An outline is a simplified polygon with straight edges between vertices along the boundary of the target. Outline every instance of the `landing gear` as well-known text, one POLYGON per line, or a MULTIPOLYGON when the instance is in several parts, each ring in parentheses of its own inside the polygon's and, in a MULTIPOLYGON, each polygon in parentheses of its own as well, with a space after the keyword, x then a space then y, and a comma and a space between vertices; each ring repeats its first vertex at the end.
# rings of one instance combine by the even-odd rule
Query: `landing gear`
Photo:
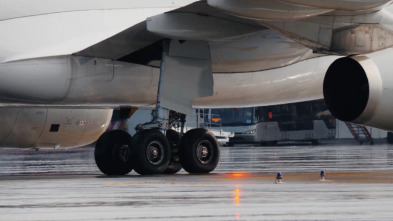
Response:
POLYGON ((199 128, 188 131, 181 139, 179 133, 173 130, 167 130, 165 136, 159 128, 140 130, 132 139, 128 133, 118 130, 104 133, 97 142, 95 150, 95 159, 98 167, 104 174, 111 175, 124 175, 128 173, 133 169, 138 173, 143 175, 148 174, 175 174, 183 168, 190 173, 209 173, 215 169, 219 160, 219 146, 215 137, 205 129, 199 128))
POLYGON ((392 132, 388 132, 387 135, 387 143, 389 144, 393 144, 393 133, 392 132))
POLYGON ((101 172, 108 175, 123 175, 127 174, 132 171, 132 167, 130 155, 131 136, 127 133, 118 129, 113 131, 105 132, 99 139, 96 144, 94 154, 96 163, 101 172))
POLYGON ((208 173, 214 170, 218 163, 220 154, 218 144, 216 138, 209 132, 206 129, 199 128, 188 131, 181 140, 180 155, 180 160, 181 164, 186 171, 190 173, 208 173))
POLYGON ((163 173, 167 169, 170 159, 170 149, 168 141, 164 134, 159 130, 157 129, 141 130, 135 135, 132 144, 132 160, 135 171, 140 174, 158 174, 163 173))
POLYGON ((168 166, 164 172, 166 174, 174 174, 178 172, 182 169, 182 167, 180 163, 179 152, 180 134, 174 130, 170 129, 166 131, 166 136, 168 140, 170 146, 171 152, 171 158, 168 166))
POLYGON ((211 171, 217 166, 219 153, 217 141, 214 136, 202 129, 198 129, 188 132, 180 139, 184 132, 185 114, 193 112, 192 107, 192 102, 195 98, 211 96, 214 94, 213 87, 214 85, 211 67, 211 59, 209 44, 204 41, 182 41, 166 39, 162 41, 162 51, 160 71, 160 75, 158 85, 156 107, 152 114, 152 121, 137 126, 135 130, 139 131, 132 143, 133 152, 132 157, 135 171, 141 174, 164 173, 177 173, 182 167, 187 171, 193 173, 206 173, 211 171), (180 135, 171 130, 171 128, 180 128, 180 135), (166 137, 161 133, 166 130, 166 137))
POLYGON ((176 173, 182 168, 191 173, 208 173, 216 168, 219 158, 218 143, 214 136, 204 129, 194 129, 184 134, 185 113, 192 113, 192 101, 196 98, 211 96, 214 94, 214 86, 210 50, 208 42, 202 41, 182 41, 166 39, 162 41, 162 50, 160 74, 157 93, 156 108, 152 112, 152 118, 150 122, 138 125, 135 129, 137 133, 132 140, 129 135, 120 142, 117 137, 109 137, 105 134, 101 137, 96 148, 96 161, 101 171, 107 174, 126 174, 133 168, 137 173, 142 174, 176 173), (180 128, 180 134, 170 129, 172 128, 180 128), (127 150, 125 155, 119 154, 127 150))

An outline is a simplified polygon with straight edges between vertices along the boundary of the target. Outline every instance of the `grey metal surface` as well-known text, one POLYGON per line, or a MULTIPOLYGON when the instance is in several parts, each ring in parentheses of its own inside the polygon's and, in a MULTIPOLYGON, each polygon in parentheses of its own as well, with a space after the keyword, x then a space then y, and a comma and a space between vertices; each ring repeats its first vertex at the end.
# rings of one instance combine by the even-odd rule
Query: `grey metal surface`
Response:
POLYGON ((93 143, 105 132, 110 122, 113 110, 111 109, 84 109, 76 108, 72 109, 68 108, 0 108, 0 147, 13 147, 24 148, 28 147, 41 148, 45 147, 49 148, 56 147, 61 147, 65 148, 83 146, 93 143))
MULTIPOLYGON (((69 57, 55 57, 0 64, 0 89, 0 107, 15 106, 45 107, 52 106, 104 107, 133 106, 144 107, 154 105, 156 101, 159 75, 159 69, 147 66, 118 61, 114 62, 104 59, 100 59, 73 56, 69 57), (24 77, 25 70, 29 72, 29 78, 24 77), (63 76, 59 78, 54 77, 53 73, 63 76)), ((330 65, 339 56, 326 56, 306 60, 286 67, 258 72, 246 73, 213 73, 214 91, 213 96, 194 99, 192 103, 194 108, 200 108, 215 107, 213 108, 258 106, 322 99, 322 87, 324 74, 330 65)), ((198 95, 205 96, 211 93, 211 77, 205 77, 206 73, 210 72, 205 64, 199 68, 203 73, 203 79, 197 79, 196 83, 205 84, 207 89, 200 91, 198 95)), ((196 65, 196 63, 189 62, 184 57, 182 65, 173 67, 189 71, 185 64, 196 65)), ((176 79, 176 89, 181 88, 183 80, 176 79)), ((176 96, 187 93, 178 89, 176 96)), ((197 71, 198 67, 194 67, 193 70, 197 71)), ((201 64, 210 61, 204 60, 201 64)))
POLYGON ((232 147, 223 147, 221 161, 216 171, 209 175, 189 175, 182 171, 178 175, 160 176, 139 176, 133 172, 126 176, 114 177, 102 176, 94 164, 93 148, 84 148, 58 151, 48 150, 42 152, 2 149, 0 153, 0 220, 172 220, 372 220, 390 220, 393 215, 391 204, 393 197, 393 147, 385 144, 356 146, 352 142, 345 145, 340 144, 317 146, 300 144, 296 145, 269 147, 246 146, 232 147), (274 176, 277 171, 283 172, 284 184, 274 184, 274 176), (323 182, 319 181, 319 171, 325 168, 327 181, 323 182))
POLYGON ((173 40, 168 45, 168 50, 163 55, 164 58, 161 64, 160 79, 161 85, 158 96, 160 105, 165 108, 186 114, 190 114, 193 113, 192 106, 193 99, 203 97, 212 96, 214 84, 211 66, 210 51, 209 46, 206 42, 200 41, 189 41, 181 43, 173 40))

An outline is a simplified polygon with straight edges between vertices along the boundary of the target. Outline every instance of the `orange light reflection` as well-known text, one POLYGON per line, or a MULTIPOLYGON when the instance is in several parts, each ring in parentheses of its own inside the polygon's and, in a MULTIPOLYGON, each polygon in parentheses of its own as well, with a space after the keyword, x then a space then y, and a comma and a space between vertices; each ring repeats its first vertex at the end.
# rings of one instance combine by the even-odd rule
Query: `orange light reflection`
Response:
POLYGON ((237 171, 239 172, 235 172, 229 173, 229 177, 234 178, 246 178, 250 176, 250 174, 246 172, 245 172, 237 171))
POLYGON ((212 118, 212 121, 216 123, 222 120, 220 119, 222 118, 212 118))
POLYGON ((237 188, 237 189, 234 190, 234 202, 236 206, 239 206, 240 205, 241 191, 241 190, 237 188))

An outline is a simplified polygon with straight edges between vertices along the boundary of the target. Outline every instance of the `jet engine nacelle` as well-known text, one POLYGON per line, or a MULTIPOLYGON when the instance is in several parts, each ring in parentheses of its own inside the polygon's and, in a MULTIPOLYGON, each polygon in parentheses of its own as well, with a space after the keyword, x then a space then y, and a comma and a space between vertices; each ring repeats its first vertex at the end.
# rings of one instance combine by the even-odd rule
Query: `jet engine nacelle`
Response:
POLYGON ((323 90, 326 104, 328 108, 335 117, 343 121, 351 122, 388 130, 393 131, 393 64, 392 60, 393 54, 393 48, 365 55, 346 57, 341 58, 335 61, 329 68, 324 79, 323 90))
POLYGON ((301 5, 314 7, 331 9, 340 10, 356 11, 359 10, 368 10, 376 8, 381 6, 389 2, 391 0, 363 0, 359 1, 349 0, 328 0, 330 1, 322 0, 281 0, 284 2, 301 5))
POLYGON ((111 119, 113 110, 111 109, 65 109, 53 108, 49 109, 39 108, 0 108, 0 147, 34 147, 38 148, 45 147, 74 147, 86 145, 95 142, 107 129, 111 119))

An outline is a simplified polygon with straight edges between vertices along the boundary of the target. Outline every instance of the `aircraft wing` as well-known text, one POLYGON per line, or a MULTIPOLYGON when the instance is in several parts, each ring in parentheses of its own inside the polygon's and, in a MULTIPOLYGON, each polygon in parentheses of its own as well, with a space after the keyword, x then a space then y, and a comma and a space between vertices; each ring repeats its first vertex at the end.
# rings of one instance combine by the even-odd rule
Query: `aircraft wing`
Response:
POLYGON ((242 37, 267 29, 264 25, 245 19, 230 15, 220 10, 208 5, 206 1, 198 1, 191 4, 163 14, 147 18, 146 20, 94 45, 76 53, 74 55, 82 56, 106 58, 110 59, 142 64, 147 64, 158 67, 160 62, 153 62, 161 59, 161 46, 160 41, 168 38, 180 40, 199 40, 210 41, 211 43, 223 41, 225 42, 229 41, 233 42, 242 37))
POLYGON ((207 1, 198 1, 186 6, 155 16, 149 17, 144 21, 96 44, 74 54, 76 55, 105 58, 159 67, 161 55, 160 41, 167 38, 181 40, 199 40, 208 41, 211 49, 213 72, 244 72, 265 70, 284 66, 324 54, 352 54, 367 53, 391 47, 393 43, 389 40, 385 41, 383 45, 372 41, 373 37, 392 35, 392 31, 388 25, 378 24, 382 17, 388 17, 383 9, 389 7, 392 1, 384 0, 352 1, 344 0, 327 1, 321 0, 308 1, 296 0, 279 1, 275 0, 263 0, 259 1, 247 0, 211 0, 207 1), (363 35, 368 29, 372 29, 375 36, 370 37, 361 45, 350 35, 363 35), (266 51, 266 47, 262 47, 263 44, 271 44, 268 48, 275 47, 275 52, 266 51), (223 49, 236 48, 236 50, 225 50, 225 54, 231 53, 232 59, 227 55, 223 55, 223 49), (255 38, 263 38, 257 44, 255 38), (272 42, 272 38, 280 39, 272 42), (279 63, 273 60, 280 59, 279 63), (365 15, 370 17, 364 19, 365 15))
MULTIPOLYGON (((323 87, 325 98, 333 113, 341 119, 363 123, 368 122, 380 127, 382 120, 371 121, 382 99, 381 76, 370 78, 368 88, 366 92, 360 81, 357 86, 351 87, 353 79, 362 79, 361 75, 348 77, 348 82, 340 83, 342 76, 349 76, 346 72, 356 69, 351 60, 343 62, 339 65, 335 62, 329 66, 337 57, 327 55, 361 55, 379 52, 386 56, 393 45, 393 8, 390 0, 314 0, 310 1, 300 0, 209 0, 199 1, 172 11, 150 17, 144 22, 100 43, 81 51, 77 55, 111 58, 120 61, 160 67, 162 39, 170 39, 181 42, 188 41, 203 41, 208 43, 212 73, 243 73, 258 72, 264 74, 231 75, 232 81, 225 75, 215 75, 214 80, 215 94, 193 95, 194 103, 200 106, 208 106, 213 103, 217 106, 231 106, 226 104, 234 102, 239 106, 247 106, 247 102, 254 100, 254 105, 270 104, 321 98, 322 92, 322 78, 316 77, 318 72, 327 73, 323 87), (299 62, 310 66, 305 69, 311 72, 295 72, 299 62), (218 88, 232 88, 231 92, 222 93, 218 88), (256 86, 255 80, 265 82, 256 86), (139 28, 138 34, 134 34, 134 28, 139 28), (308 64, 313 58, 317 63, 308 64), (315 59, 325 54, 326 58, 315 59), (348 111, 348 102, 353 109, 348 111), (252 78, 254 82, 243 80, 252 78), (252 96, 252 93, 264 96, 252 96), (342 94, 348 95, 344 100, 342 94), (266 94, 274 94, 273 98, 266 94), (265 100, 259 103, 255 100, 265 100), (311 67, 322 68, 318 70, 311 67), (229 99, 227 93, 232 95, 229 99), (337 72, 342 73, 338 77, 337 72), (263 91, 259 87, 267 89, 263 91), (246 91, 252 91, 249 95, 246 91), (368 98, 374 97, 372 101, 368 98)), ((366 58, 352 58, 364 68, 364 73, 377 73, 376 69, 382 69, 381 64, 373 64, 372 70, 368 71, 371 61, 378 63, 381 56, 372 54, 366 58), (366 59, 366 64, 361 63, 366 59)), ((171 96, 176 96, 176 92, 171 91, 171 96)), ((175 56, 186 56, 181 53, 175 56)), ((203 82, 209 85, 213 82, 203 82)))
MULTIPOLYGON (((115 0, 110 4, 100 0, 95 7, 90 6, 91 0, 85 0, 82 5, 75 2, 67 3, 57 0, 58 6, 49 0, 39 0, 40 7, 18 9, 15 4, 28 5, 30 1, 18 0, 8 4, 0 9, 3 13, 0 28, 5 31, 0 37, 1 46, 0 51, 0 97, 3 105, 80 105, 105 107, 154 105, 157 101, 157 89, 160 81, 159 76, 168 72, 164 91, 168 109, 186 112, 193 107, 210 107, 253 106, 319 99, 332 88, 342 87, 341 92, 356 91, 347 100, 355 100, 357 92, 365 95, 354 106, 362 112, 367 105, 369 98, 373 97, 372 107, 366 108, 368 113, 381 109, 376 107, 385 101, 382 83, 390 70, 385 68, 388 61, 378 59, 390 56, 393 45, 393 7, 390 0, 211 0, 203 1, 184 0, 172 1, 168 0, 134 1, 115 0), (354 68, 360 76, 370 73, 377 83, 360 81, 355 88, 347 88, 355 77, 346 73, 354 68), (333 78, 325 85, 324 78, 326 73, 333 78), (341 82, 341 75, 348 81, 340 85, 334 83, 341 82), (370 87, 370 93, 358 92, 370 87)), ((326 94, 326 98, 341 99, 340 95, 331 96, 326 94)))

